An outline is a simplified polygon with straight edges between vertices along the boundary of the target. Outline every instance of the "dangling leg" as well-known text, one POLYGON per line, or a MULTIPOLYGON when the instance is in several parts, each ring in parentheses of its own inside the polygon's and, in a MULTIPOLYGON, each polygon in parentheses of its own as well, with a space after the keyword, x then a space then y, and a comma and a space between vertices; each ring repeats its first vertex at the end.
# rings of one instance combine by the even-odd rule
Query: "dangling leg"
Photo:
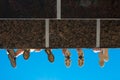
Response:
POLYGON ((23 56, 25 60, 29 60, 28 59, 30 56, 30 49, 24 49, 23 56))
POLYGON ((70 56, 71 55, 68 49, 67 48, 63 48, 63 52, 65 56, 65 62, 66 66, 68 66, 69 67, 71 63, 70 56))
POLYGON ((99 59, 100 59, 99 63, 102 68, 104 65, 104 55, 102 50, 99 54, 99 59))
POLYGON ((78 65, 81 66, 84 64, 84 56, 81 48, 77 48, 79 58, 78 56, 78 65))
POLYGON ((48 60, 51 62, 54 62, 54 56, 51 51, 51 49, 45 49, 45 53, 46 52, 48 56, 48 60))
POLYGON ((104 56, 104 60, 107 61, 109 60, 108 49, 109 48, 103 48, 104 56))
POLYGON ((9 52, 8 57, 13 68, 14 67, 15 69, 16 65, 16 60, 15 53, 13 49, 7 49, 8 54, 9 52))

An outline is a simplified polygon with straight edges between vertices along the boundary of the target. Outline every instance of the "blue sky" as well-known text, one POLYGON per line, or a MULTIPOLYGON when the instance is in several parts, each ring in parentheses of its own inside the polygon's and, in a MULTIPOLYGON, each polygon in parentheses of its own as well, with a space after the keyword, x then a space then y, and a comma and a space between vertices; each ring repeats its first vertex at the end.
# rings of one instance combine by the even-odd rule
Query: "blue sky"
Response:
POLYGON ((50 63, 47 58, 47 56, 43 49, 42 51, 37 53, 33 52, 32 52, 30 57, 29 60, 26 61, 24 60, 22 55, 17 58, 17 66, 15 69, 11 67, 8 57, 5 50, 0 50, 0 80, 120 80, 119 71, 120 73, 120 48, 115 48, 109 49, 109 53, 110 59, 106 64, 105 62, 105 67, 101 68, 98 63, 99 59, 98 60, 98 55, 93 53, 94 52, 90 49, 88 49, 84 48, 83 51, 84 51, 85 63, 83 67, 79 67, 77 62, 78 60, 78 56, 76 50, 77 49, 69 49, 72 55, 71 56, 72 63, 70 67, 68 68, 65 66, 64 61, 64 57, 61 49, 56 49, 52 50, 53 53, 55 57, 55 61, 54 63, 50 63))

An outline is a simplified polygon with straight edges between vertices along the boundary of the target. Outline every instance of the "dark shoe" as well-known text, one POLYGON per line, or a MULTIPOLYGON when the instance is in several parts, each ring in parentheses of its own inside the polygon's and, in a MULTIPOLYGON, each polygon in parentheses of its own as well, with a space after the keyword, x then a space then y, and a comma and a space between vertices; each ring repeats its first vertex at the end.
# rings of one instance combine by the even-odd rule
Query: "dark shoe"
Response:
POLYGON ((30 56, 30 49, 25 49, 23 53, 23 56, 25 60, 29 60, 28 59, 30 56))
POLYGON ((16 65, 16 58, 12 56, 9 54, 8 53, 8 57, 13 68, 14 67, 15 69, 16 65))
POLYGON ((45 49, 45 53, 46 52, 48 56, 48 60, 51 62, 54 62, 54 56, 51 51, 50 49, 45 49))

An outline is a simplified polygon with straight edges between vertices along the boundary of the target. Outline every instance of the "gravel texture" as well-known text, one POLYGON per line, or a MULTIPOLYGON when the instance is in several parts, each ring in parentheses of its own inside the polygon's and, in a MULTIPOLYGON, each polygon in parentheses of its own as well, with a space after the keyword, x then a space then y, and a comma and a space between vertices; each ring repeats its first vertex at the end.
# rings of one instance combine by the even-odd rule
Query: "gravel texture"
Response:
POLYGON ((43 21, 14 21, 16 20, 12 21, 10 21, 6 20, 8 21, 1 20, 0 23, 0 48, 39 48, 43 47, 41 48, 45 47, 45 22, 43 21))
POLYGON ((96 45, 96 21, 92 20, 51 20, 50 23, 50 47, 63 48, 67 47, 71 48, 76 47, 95 47, 96 45))
POLYGON ((115 47, 120 47, 120 20, 105 20, 101 21, 101 47, 110 47, 115 48, 113 47, 117 48, 115 47))

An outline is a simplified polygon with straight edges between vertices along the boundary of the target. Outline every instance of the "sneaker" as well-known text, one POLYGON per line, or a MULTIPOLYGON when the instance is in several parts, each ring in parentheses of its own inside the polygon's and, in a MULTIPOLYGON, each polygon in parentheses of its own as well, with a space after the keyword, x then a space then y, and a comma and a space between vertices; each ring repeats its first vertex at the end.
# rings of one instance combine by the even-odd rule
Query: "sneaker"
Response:
POLYGON ((23 53, 23 56, 25 60, 29 60, 28 59, 30 56, 30 49, 25 49, 23 53))
POLYGON ((48 60, 51 62, 54 62, 54 56, 51 51, 50 49, 45 49, 45 53, 46 52, 48 56, 48 60))

